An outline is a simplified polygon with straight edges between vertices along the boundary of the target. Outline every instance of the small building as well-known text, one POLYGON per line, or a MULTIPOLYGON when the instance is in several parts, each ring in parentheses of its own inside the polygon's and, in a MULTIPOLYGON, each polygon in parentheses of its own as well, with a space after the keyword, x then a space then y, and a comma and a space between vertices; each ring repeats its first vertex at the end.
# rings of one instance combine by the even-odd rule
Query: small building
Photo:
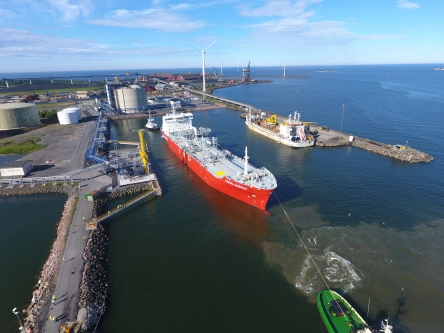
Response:
POLYGON ((26 176, 33 168, 31 161, 14 161, 10 162, 4 162, 0 163, 0 177, 7 177, 26 176))
POLYGON ((101 193, 99 190, 95 190, 91 192, 84 196, 86 197, 88 201, 94 201, 98 198, 100 197, 101 193))
POLYGON ((75 96, 77 100, 78 99, 89 99, 89 91, 77 91, 75 96))

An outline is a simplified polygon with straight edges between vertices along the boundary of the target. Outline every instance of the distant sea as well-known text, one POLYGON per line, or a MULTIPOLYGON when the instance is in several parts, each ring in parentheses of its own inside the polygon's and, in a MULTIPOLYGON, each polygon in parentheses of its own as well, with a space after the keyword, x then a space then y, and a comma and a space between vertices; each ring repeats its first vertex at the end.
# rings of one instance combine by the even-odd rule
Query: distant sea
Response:
MULTIPOLYGON (((171 152, 159 133, 147 133, 151 161, 163 189, 163 196, 137 208, 110 223, 109 272, 110 286, 107 310, 99 326, 101 333, 143 330, 157 332, 326 332, 316 309, 315 298, 317 292, 326 287, 311 262, 281 208, 280 201, 318 264, 330 287, 343 292, 369 322, 377 324, 381 318, 388 317, 396 333, 425 332, 444 332, 444 320, 440 313, 444 299, 444 218, 443 194, 444 190, 444 145, 442 125, 444 121, 444 72, 433 70, 440 65, 387 65, 383 66, 350 66, 286 67, 286 76, 306 76, 306 78, 283 78, 283 67, 250 68, 254 79, 266 78, 274 82, 238 86, 216 90, 214 94, 254 105, 269 112, 287 116, 298 110, 304 121, 311 121, 358 136, 391 144, 405 144, 432 155, 436 160, 426 164, 408 164, 353 147, 293 149, 279 144, 248 129, 236 110, 219 109, 194 113, 194 126, 209 127, 221 146, 241 156, 247 145, 252 165, 268 167, 275 175, 279 186, 267 207, 271 216, 209 188, 171 152)), ((52 199, 38 202, 42 212, 54 211, 56 216, 37 213, 29 207, 29 197, 0 198, 0 211, 8 210, 7 219, 1 219, 0 245, 11 239, 21 252, 4 250, 3 270, 13 262, 25 267, 39 267, 50 246, 34 249, 32 239, 17 230, 18 221, 14 212, 22 212, 24 219, 33 223, 57 223, 63 202, 52 199)), ((30 300, 38 269, 21 275, 15 265, 14 272, 0 275, 0 291, 12 291, 0 299, 0 319, 6 332, 16 332, 17 320, 11 312, 12 307, 25 308, 30 300)), ((137 134, 131 130, 144 127, 145 119, 133 119, 112 123, 119 139, 137 140, 137 134)), ((241 77, 236 68, 226 68, 226 76, 241 77)), ((49 243, 54 233, 50 229, 42 239, 49 243)), ((176 68, 141 72, 180 72, 176 68)))

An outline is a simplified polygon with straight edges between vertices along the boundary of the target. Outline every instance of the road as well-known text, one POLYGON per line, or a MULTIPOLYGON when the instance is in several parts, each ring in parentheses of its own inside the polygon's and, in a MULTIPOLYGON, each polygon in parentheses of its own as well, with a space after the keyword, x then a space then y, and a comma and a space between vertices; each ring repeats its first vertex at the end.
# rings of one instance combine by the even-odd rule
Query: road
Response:
POLYGON ((81 191, 64 251, 64 260, 60 268, 59 274, 54 293, 55 297, 54 305, 50 309, 48 316, 55 317, 57 321, 53 322, 48 319, 43 330, 46 333, 59 332, 60 325, 68 321, 75 321, 77 317, 80 292, 80 287, 82 276, 82 270, 84 261, 82 257, 87 240, 89 235, 89 231, 85 230, 85 223, 83 218, 88 219, 92 217, 93 204, 84 197, 84 193, 89 193, 94 190, 111 184, 111 178, 107 175, 102 174, 99 170, 93 170, 78 176, 82 176, 84 180, 80 181, 81 191))

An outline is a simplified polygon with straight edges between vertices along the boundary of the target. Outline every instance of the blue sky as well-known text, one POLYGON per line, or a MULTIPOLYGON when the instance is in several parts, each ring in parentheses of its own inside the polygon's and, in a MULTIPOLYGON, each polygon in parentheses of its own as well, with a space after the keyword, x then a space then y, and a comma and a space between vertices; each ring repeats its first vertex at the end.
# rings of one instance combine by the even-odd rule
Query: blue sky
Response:
POLYGON ((170 1, 166 0, 143 1, 139 0, 122 1, 108 0, 1 0, 0 5, 0 72, 56 71, 64 70, 187 68, 197 68, 201 66, 201 53, 186 44, 203 49, 216 40, 206 53, 206 68, 218 67, 244 67, 251 61, 252 66, 275 66, 372 64, 444 63, 443 23, 444 0, 273 0, 269 1, 229 0, 170 1))

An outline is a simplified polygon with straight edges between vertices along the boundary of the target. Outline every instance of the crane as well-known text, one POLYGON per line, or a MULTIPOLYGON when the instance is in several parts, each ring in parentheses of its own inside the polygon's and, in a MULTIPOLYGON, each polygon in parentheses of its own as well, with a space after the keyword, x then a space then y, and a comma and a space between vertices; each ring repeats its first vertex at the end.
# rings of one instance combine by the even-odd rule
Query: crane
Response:
POLYGON ((214 66, 213 67, 213 76, 216 80, 218 76, 218 75, 216 70, 214 66))
POLYGON ((145 174, 148 174, 148 159, 146 151, 147 144, 144 138, 144 134, 143 130, 138 130, 139 140, 139 147, 140 157, 141 157, 144 168, 145 174))
POLYGON ((273 125, 277 125, 277 115, 275 114, 273 115, 267 119, 266 120, 267 123, 271 125, 271 124, 273 125))

